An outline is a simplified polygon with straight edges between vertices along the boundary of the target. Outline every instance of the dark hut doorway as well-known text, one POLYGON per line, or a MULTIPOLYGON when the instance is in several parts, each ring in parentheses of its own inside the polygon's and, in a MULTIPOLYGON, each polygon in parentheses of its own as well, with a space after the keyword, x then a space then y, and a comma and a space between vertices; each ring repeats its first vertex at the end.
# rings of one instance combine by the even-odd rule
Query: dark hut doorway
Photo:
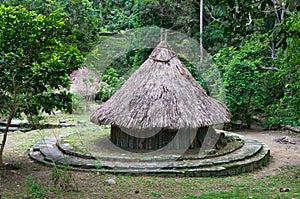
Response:
POLYGON ((115 145, 124 149, 128 149, 151 150, 156 150, 164 147, 168 145, 172 149, 176 149, 192 148, 190 149, 202 147, 201 146, 207 133, 209 127, 204 127, 198 128, 196 133, 190 133, 189 131, 182 133, 178 136, 178 130, 173 130, 165 128, 161 129, 158 133, 150 137, 144 137, 137 134, 134 136, 133 134, 124 132, 120 127, 113 125, 111 127, 111 132, 110 139, 115 145))

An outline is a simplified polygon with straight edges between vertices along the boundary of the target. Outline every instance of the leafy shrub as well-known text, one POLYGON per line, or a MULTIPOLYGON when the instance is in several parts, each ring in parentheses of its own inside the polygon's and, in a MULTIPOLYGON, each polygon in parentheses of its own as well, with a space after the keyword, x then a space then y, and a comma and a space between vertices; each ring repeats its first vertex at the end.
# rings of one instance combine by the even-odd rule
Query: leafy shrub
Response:
POLYGON ((83 96, 79 94, 75 93, 73 93, 72 102, 72 113, 77 114, 83 113, 84 109, 84 104, 85 100, 83 96))
POLYGON ((27 193, 30 198, 44 198, 45 196, 44 194, 46 190, 43 189, 40 184, 36 181, 32 175, 30 175, 26 177, 25 183, 27 186, 27 193))
POLYGON ((300 30, 300 20, 299 22, 300 15, 299 13, 295 13, 285 20, 285 23, 280 24, 279 29, 279 35, 275 35, 280 38, 281 38, 283 47, 284 50, 278 51, 277 56, 281 58, 277 60, 277 64, 281 68, 275 74, 275 79, 274 83, 280 84, 280 91, 279 89, 280 97, 274 103, 267 107, 267 110, 269 114, 268 120, 267 120, 270 125, 276 125, 274 126, 285 125, 300 126, 300 69, 300 42, 299 38, 300 30))
POLYGON ((263 51, 263 47, 257 44, 257 42, 252 40, 247 40, 243 46, 238 49, 234 47, 230 47, 220 50, 217 54, 212 57, 215 63, 221 72, 224 80, 224 84, 226 91, 226 99, 227 105, 230 110, 232 114, 232 121, 240 120, 250 128, 252 118, 253 114, 256 109, 260 109, 263 104, 265 97, 265 91, 263 85, 263 78, 262 73, 260 67, 263 64, 261 60, 261 54, 263 51))
POLYGON ((62 169, 56 168, 58 167, 53 167, 52 172, 51 178, 53 182, 55 187, 60 187, 64 190, 67 190, 71 188, 71 182, 73 178, 72 173, 70 170, 69 165, 65 164, 62 169))
POLYGON ((96 99, 100 100, 103 102, 107 101, 116 91, 119 84, 120 85, 123 81, 124 80, 121 76, 120 78, 119 76, 115 69, 111 68, 108 68, 102 75, 102 82, 100 83, 99 90, 97 94, 96 99))

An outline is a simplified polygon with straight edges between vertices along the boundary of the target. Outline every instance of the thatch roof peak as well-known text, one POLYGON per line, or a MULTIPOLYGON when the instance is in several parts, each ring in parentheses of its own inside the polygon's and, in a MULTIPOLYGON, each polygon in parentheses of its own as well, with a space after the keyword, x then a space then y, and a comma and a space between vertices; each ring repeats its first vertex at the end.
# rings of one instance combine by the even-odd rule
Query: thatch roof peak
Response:
POLYGON ((157 46, 152 52, 149 57, 149 58, 154 60, 155 61, 167 62, 171 60, 172 58, 176 57, 176 54, 170 47, 167 43, 166 41, 161 41, 157 46))
POLYGON ((214 99, 208 96, 205 91, 192 76, 176 56, 175 52, 171 49, 165 41, 162 41, 153 51, 147 60, 131 76, 117 92, 106 102, 91 115, 91 120, 98 124, 110 124, 128 128, 152 128, 156 127, 174 129, 185 128, 187 127, 194 128, 227 122, 230 120, 230 114, 226 106, 214 99))

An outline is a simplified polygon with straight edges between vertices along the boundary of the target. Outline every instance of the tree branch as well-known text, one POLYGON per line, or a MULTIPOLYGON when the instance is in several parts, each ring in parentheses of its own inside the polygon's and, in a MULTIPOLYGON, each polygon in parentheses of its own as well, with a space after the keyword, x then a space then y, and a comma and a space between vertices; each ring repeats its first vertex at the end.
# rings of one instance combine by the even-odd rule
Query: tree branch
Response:
POLYGON ((283 127, 285 128, 283 129, 287 130, 298 133, 300 133, 300 129, 298 129, 298 128, 287 125, 283 127))
POLYGON ((280 71, 280 69, 276 67, 260 67, 261 69, 266 70, 280 71))
POLYGON ((249 17, 249 22, 245 24, 247 25, 245 26, 249 26, 252 22, 252 20, 250 12, 248 13, 249 17))
POLYGON ((16 89, 20 89, 21 88, 30 82, 36 75, 35 73, 33 76, 32 76, 26 81, 17 87, 16 88, 16 89))

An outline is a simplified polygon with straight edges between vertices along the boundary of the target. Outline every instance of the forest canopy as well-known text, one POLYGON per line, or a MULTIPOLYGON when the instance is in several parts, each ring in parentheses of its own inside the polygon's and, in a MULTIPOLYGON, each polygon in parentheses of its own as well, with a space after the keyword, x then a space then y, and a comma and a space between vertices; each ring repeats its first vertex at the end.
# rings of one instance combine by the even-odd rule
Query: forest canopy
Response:
MULTIPOLYGON (((200 1, 190 0, 186 1, 154 0, 36 0, 1 0, 1 52, 0 56, 1 66, 0 90, 1 100, 6 102, 12 96, 11 83, 7 78, 9 73, 7 69, 20 70, 22 57, 26 58, 22 71, 28 70, 37 74, 42 82, 55 70, 50 63, 60 67, 60 75, 54 81, 53 90, 63 87, 69 89, 70 80, 63 81, 72 71, 82 66, 83 60, 97 46, 101 46, 101 42, 111 35, 117 34, 127 30, 149 26, 156 26, 181 32, 198 41, 201 35, 203 39, 203 47, 210 55, 208 62, 218 68, 223 79, 226 96, 226 103, 232 114, 232 122, 240 121, 247 127, 256 122, 268 127, 278 127, 282 125, 300 126, 300 34, 300 27, 299 0, 243 0, 203 1, 203 12, 200 14, 200 1), (31 50, 30 45, 43 44, 46 42, 45 46, 38 46, 42 49, 31 50), (203 34, 200 33, 200 15, 203 16, 203 34), (7 19, 14 21, 8 24, 7 19), (45 66, 49 68, 43 72, 45 66)), ((142 49, 129 52, 110 65, 107 70, 102 73, 102 81, 96 94, 98 98, 104 101, 115 92, 118 83, 123 81, 122 77, 125 71, 137 68, 149 55, 150 49, 142 49)), ((70 103, 57 96, 50 96, 63 104, 46 105, 47 100, 39 96, 43 93, 49 97, 49 87, 45 85, 41 87, 36 87, 34 82, 30 92, 36 97, 26 101, 26 107, 20 106, 15 111, 22 111, 29 115, 38 115, 41 110, 49 112, 55 109, 70 110, 70 103), (36 91, 41 94, 35 96, 36 91)), ((188 68, 201 85, 206 88, 205 83, 201 79, 201 74, 193 67, 193 63, 185 63, 188 68)), ((3 105, 0 111, 3 115, 6 109, 3 105)), ((30 79, 30 73, 23 74, 30 79)))

